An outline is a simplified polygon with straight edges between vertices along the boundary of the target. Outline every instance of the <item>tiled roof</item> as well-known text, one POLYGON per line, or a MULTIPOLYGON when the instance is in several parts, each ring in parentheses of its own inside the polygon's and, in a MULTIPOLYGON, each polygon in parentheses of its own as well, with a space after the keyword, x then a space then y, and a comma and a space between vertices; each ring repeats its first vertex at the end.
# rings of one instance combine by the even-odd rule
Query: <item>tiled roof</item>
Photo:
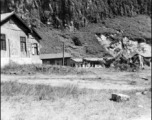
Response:
MULTIPOLYGON (((55 54, 42 54, 40 55, 40 59, 52 59, 63 58, 63 53, 57 53, 55 54)), ((66 58, 70 58, 72 56, 68 53, 65 53, 64 56, 66 58)))

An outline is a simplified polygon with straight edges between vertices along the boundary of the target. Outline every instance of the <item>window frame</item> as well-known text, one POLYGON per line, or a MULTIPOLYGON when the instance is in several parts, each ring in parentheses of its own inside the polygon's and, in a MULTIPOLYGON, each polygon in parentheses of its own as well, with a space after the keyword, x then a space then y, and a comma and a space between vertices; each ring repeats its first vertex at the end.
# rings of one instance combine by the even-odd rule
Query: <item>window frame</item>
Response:
POLYGON ((38 47, 38 43, 32 43, 32 47, 33 45, 32 49, 34 49, 34 54, 32 55, 39 55, 38 47), (35 51, 36 49, 36 53, 35 51))
POLYGON ((27 52, 26 37, 20 36, 20 48, 21 52, 27 52), (24 43, 25 47, 22 46, 24 43))
POLYGON ((0 34, 0 39, 1 47, 0 45, 1 48, 0 49, 4 51, 8 50, 7 49, 6 40, 6 34, 3 34, 4 33, 0 34), (2 38, 2 34, 4 36, 4 38, 2 38))

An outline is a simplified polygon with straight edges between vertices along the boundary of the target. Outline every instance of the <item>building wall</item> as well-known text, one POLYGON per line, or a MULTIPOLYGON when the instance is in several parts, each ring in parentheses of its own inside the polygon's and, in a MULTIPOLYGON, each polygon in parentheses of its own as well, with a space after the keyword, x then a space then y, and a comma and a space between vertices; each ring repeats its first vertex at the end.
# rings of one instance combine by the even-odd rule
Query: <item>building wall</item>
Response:
POLYGON ((77 62, 71 59, 70 60, 70 66, 73 67, 82 67, 83 63, 81 62, 77 62))
POLYGON ((5 65, 9 64, 9 60, 11 59, 7 58, 2 58, 1 56, 1 67, 2 69, 5 65))
POLYGON ((1 34, 5 34, 6 40, 6 51, 2 50, 1 51, 1 67, 3 67, 11 61, 15 62, 19 64, 31 64, 32 62, 37 63, 42 63, 39 57, 40 56, 37 56, 31 57, 30 52, 30 42, 31 42, 26 33, 19 28, 21 27, 19 27, 15 24, 10 24, 9 21, 7 22, 1 26, 1 34), (20 41, 20 37, 25 37, 26 39, 26 41, 27 53, 23 53, 21 52, 20 41))
MULTIPOLYGON (((41 60, 43 61, 43 64, 47 64, 56 65, 62 65, 63 58, 62 60, 62 58, 58 58, 56 59, 45 59, 41 60)), ((70 60, 70 58, 65 58, 65 64, 63 65, 68 66, 70 66, 71 65, 70 60)))
POLYGON ((1 26, 1 34, 5 34, 6 40, 6 51, 1 51, 2 59, 3 57, 6 58, 10 57, 12 58, 16 58, 21 56, 20 47, 20 36, 22 36, 26 38, 27 40, 27 36, 20 28, 13 24, 9 24, 9 22, 5 23, 5 24, 1 26))
POLYGON ((71 66, 71 59, 69 57, 67 60, 67 66, 71 66))

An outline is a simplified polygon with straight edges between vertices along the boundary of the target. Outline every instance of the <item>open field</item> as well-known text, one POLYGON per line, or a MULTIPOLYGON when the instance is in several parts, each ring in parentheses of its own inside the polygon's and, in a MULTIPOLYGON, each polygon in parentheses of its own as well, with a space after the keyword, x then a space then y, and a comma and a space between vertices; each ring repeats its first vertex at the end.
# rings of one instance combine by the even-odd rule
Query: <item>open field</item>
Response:
POLYGON ((82 74, 80 75, 68 75, 70 74, 62 75, 51 74, 43 75, 45 74, 25 75, 7 75, 1 74, 1 81, 1 101, 2 105, 1 110, 2 116, 2 120, 50 120, 131 120, 138 119, 144 115, 147 119, 150 118, 151 104, 151 70, 147 69, 139 72, 117 72, 111 69, 91 68, 86 71, 91 71, 89 75, 82 74), (118 103, 110 100, 111 94, 117 92, 126 94, 132 97, 130 100, 126 102, 118 103), (143 91, 147 91, 146 95, 142 94, 137 95, 136 93, 142 93, 143 91))

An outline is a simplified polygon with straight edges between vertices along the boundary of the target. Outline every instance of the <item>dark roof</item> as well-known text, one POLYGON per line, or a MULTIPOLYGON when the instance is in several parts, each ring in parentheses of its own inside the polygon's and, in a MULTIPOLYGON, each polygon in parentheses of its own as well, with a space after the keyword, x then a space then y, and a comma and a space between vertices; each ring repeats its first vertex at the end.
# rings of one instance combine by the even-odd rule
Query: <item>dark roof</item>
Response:
POLYGON ((31 28, 31 29, 36 36, 40 39, 42 39, 38 32, 33 28, 31 28))
MULTIPOLYGON (((42 54, 40 55, 40 59, 52 59, 63 58, 63 53, 55 53, 53 54, 42 54)), ((70 58, 72 56, 68 53, 64 53, 64 57, 66 58, 70 58)))
POLYGON ((34 33, 40 40, 41 38, 41 37, 37 32, 36 30, 32 28, 32 29, 28 27, 29 26, 25 24, 22 19, 17 16, 14 11, 10 13, 5 13, 1 14, 1 16, 0 23, 1 23, 13 16, 15 16, 24 26, 30 33, 34 33))

